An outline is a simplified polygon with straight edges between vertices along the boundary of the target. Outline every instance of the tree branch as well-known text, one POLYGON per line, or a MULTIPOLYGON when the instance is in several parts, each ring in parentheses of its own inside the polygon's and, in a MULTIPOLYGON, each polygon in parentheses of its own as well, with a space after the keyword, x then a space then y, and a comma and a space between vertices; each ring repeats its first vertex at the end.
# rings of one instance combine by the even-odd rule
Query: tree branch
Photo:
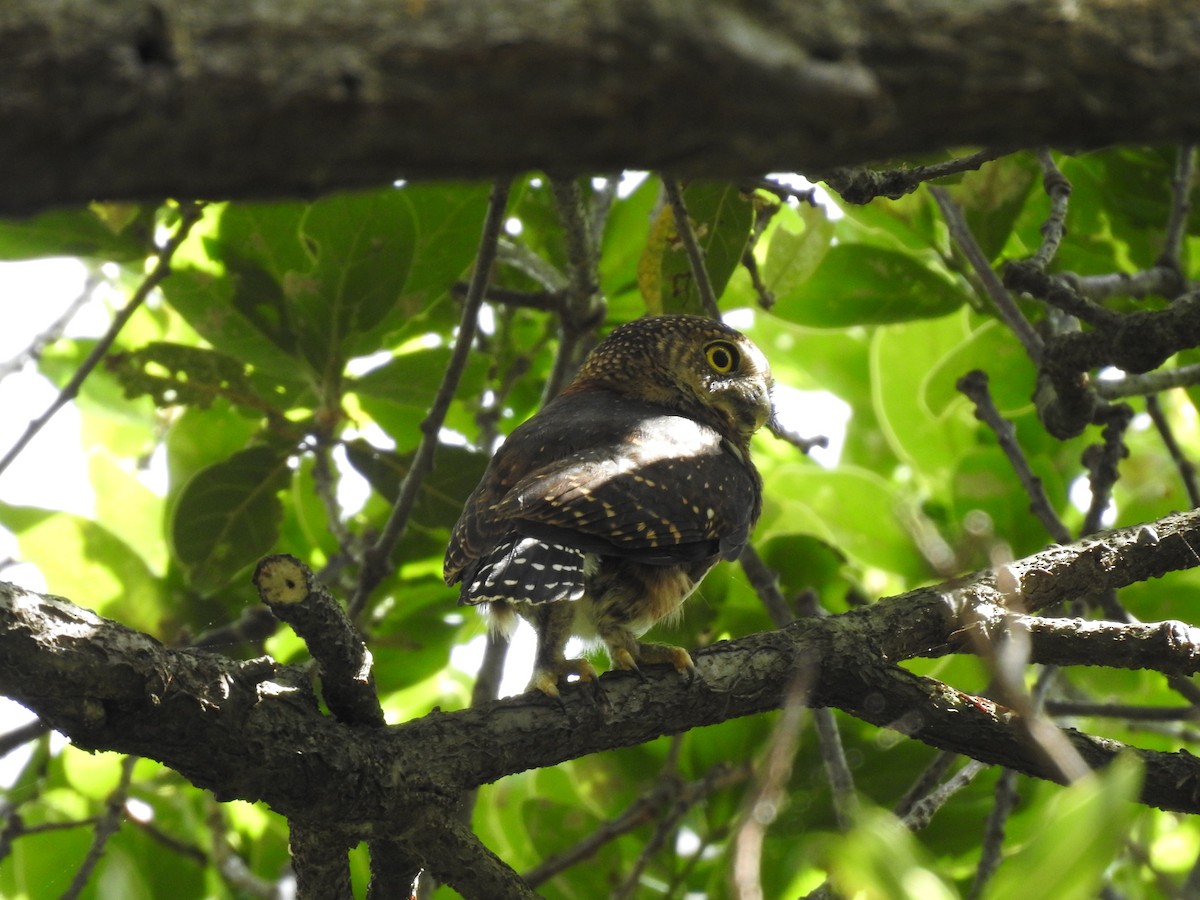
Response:
MULTIPOLYGON (((623 672, 603 678, 608 705, 596 706, 586 688, 564 690, 561 705, 533 693, 383 729, 353 728, 321 714, 301 673, 267 659, 235 661, 192 650, 176 650, 62 600, 6 586, 0 594, 0 692, 28 706, 82 747, 111 749, 156 758, 222 798, 262 799, 291 819, 363 836, 375 822, 412 822, 416 809, 450 809, 462 790, 512 773, 780 707, 797 666, 813 666, 810 705, 838 707, 870 723, 900 731, 932 745, 1043 778, 1058 778, 1001 709, 946 685, 913 675, 894 664, 907 657, 970 650, 968 633, 1014 597, 1034 611, 1086 590, 1113 589, 1200 564, 1200 512, 1193 511, 1067 546, 1058 546, 1005 567, 1008 597, 997 586, 997 573, 987 571, 826 618, 807 617, 785 628, 714 645, 695 654, 698 678, 691 684, 666 671, 646 670, 644 682, 623 672)), ((1188 626, 1113 626, 1114 632, 1079 627, 1056 631, 1050 648, 1086 642, 1090 664, 1150 666, 1191 673, 1198 669, 1188 626), (1150 627, 1144 652, 1093 656, 1103 635, 1131 635, 1150 627)), ((1192 756, 1138 751, 1147 767, 1143 802, 1168 809, 1200 813, 1200 764, 1192 756)), ((1111 760, 1125 744, 1068 731, 1070 745, 1093 768, 1111 760)), ((1054 649, 1054 659, 1064 662, 1067 650, 1054 649)))
POLYGON ((1077 4, 1068 17, 1058 5, 1005 0, 983 4, 873 0, 741 3, 710 0, 501 0, 489 3, 364 1, 351 7, 308 3, 247 5, 236 0, 89 3, 12 0, 0 25, 0 111, 1 205, 9 214, 106 198, 269 197, 385 183, 400 177, 492 177, 551 165, 560 176, 634 168, 670 170, 684 176, 820 170, 950 147, 1008 145, 1015 120, 1029 146, 1095 147, 1118 142, 1180 142, 1200 139, 1199 8, 1166 0, 1077 4))

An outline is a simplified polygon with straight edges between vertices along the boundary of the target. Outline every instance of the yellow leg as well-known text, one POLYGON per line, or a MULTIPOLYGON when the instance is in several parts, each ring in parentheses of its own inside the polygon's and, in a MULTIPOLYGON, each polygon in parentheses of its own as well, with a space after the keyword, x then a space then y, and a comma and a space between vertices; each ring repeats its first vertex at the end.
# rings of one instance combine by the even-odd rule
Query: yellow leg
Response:
POLYGON ((588 660, 582 659, 563 659, 549 665, 538 665, 535 669, 532 677, 526 688, 527 691, 536 690, 552 698, 560 697, 559 687, 569 676, 574 675, 584 682, 595 682, 598 676, 597 672, 588 660))

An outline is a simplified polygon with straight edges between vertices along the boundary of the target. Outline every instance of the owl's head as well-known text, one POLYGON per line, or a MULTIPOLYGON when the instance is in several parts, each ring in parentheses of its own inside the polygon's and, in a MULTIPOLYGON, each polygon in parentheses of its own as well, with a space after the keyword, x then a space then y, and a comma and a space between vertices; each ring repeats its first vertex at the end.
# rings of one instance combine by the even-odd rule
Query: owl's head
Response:
POLYGON ((618 327, 594 349, 585 361, 572 387, 599 387, 660 404, 716 427, 722 434, 745 445, 751 435, 769 421, 772 414, 771 393, 773 382, 766 358, 748 337, 718 321, 698 316, 668 315, 642 318, 618 327))

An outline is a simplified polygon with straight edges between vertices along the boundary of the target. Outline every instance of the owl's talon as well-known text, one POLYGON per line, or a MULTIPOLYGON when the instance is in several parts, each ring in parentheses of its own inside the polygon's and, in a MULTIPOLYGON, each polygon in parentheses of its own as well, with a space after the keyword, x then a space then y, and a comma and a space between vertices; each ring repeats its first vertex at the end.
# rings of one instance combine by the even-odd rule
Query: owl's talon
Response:
POLYGON ((526 692, 536 690, 551 698, 561 699, 559 685, 565 682, 569 676, 574 675, 582 682, 589 682, 596 684, 598 680, 598 673, 587 659, 574 659, 570 660, 562 660, 552 666, 538 666, 526 688, 526 692))
POLYGON ((624 648, 620 648, 613 652, 613 665, 617 668, 627 671, 638 671, 638 666, 636 661, 632 654, 624 648))

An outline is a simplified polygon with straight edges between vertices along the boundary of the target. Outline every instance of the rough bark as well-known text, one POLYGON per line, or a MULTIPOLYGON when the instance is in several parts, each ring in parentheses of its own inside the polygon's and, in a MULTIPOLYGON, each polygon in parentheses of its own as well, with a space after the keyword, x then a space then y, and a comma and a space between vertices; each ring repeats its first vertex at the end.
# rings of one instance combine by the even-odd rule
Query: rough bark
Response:
POLYGON ((782 170, 816 173, 826 168, 963 145, 1091 147, 1110 143, 1200 140, 1200 6, 1166 0, 1063 2, 920 0, 562 0, 363 0, 357 3, 147 0, 6 0, 0 20, 0 213, 17 214, 95 199, 293 196, 402 178, 482 177, 540 168, 566 174, 644 168, 727 175, 782 170))
MULTIPOLYGON (((1149 668, 1186 675, 1200 670, 1200 631, 1179 623, 1140 625, 1040 626, 1006 610, 1005 604, 1037 609, 1077 593, 1118 587, 1200 564, 1200 511, 1160 519, 1149 538, 1146 528, 1123 529, 1080 544, 1057 547, 1007 567, 1002 577, 991 571, 893 598, 840 616, 799 620, 788 628, 721 643, 696 654, 698 676, 692 684, 669 671, 648 671, 646 683, 624 673, 605 677, 602 703, 582 686, 565 691, 561 706, 535 693, 380 729, 347 725, 321 713, 301 672, 268 660, 236 661, 199 651, 174 649, 57 598, 35 595, 7 585, 0 592, 0 692, 27 705, 78 744, 157 758, 223 799, 265 800, 296 825, 339 830, 347 841, 368 838, 423 811, 448 815, 463 790, 518 772, 778 707, 802 685, 806 704, 835 707, 930 744, 1046 779, 1062 779, 1013 711, 896 666, 902 658, 981 648, 980 638, 1014 622, 1033 630, 1031 660, 1149 668)), ((1142 801, 1166 809, 1200 813, 1200 763, 1191 755, 1138 751, 1147 768, 1142 801)), ((1089 766, 1103 766, 1125 747, 1117 742, 1068 730, 1066 738, 1089 766)), ((409 841, 416 858, 428 857, 422 837, 388 832, 388 838, 409 841)))

